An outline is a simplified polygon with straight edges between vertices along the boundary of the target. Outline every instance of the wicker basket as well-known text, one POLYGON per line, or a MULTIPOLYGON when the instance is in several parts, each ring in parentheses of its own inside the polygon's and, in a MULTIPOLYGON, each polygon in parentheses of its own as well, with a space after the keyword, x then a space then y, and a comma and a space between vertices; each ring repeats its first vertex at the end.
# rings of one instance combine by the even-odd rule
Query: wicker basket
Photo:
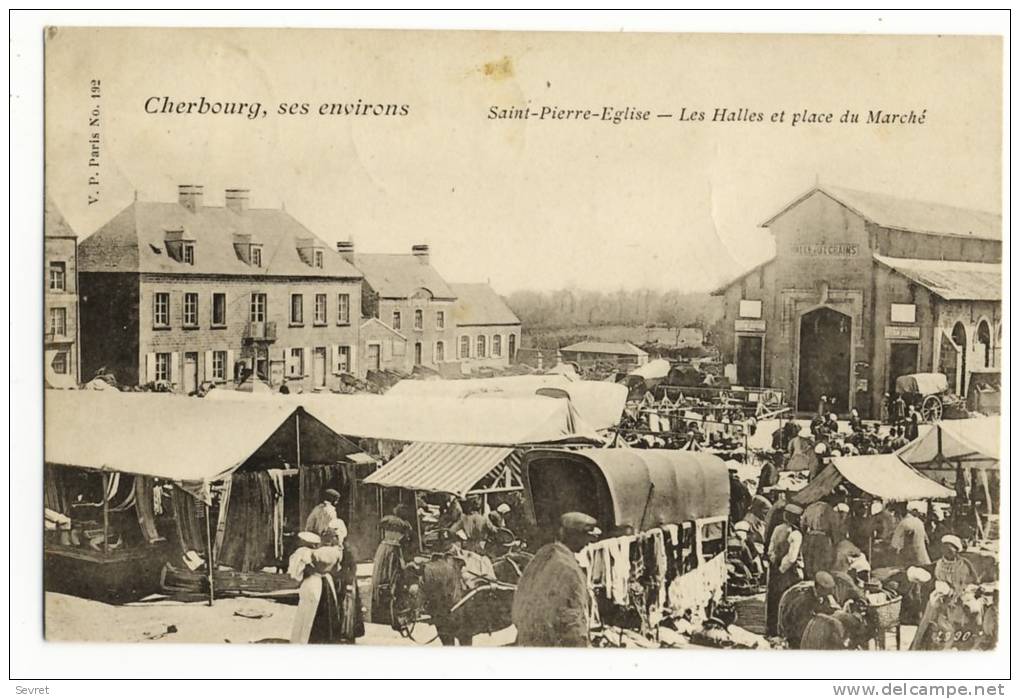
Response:
POLYGON ((765 593, 744 597, 730 597, 729 601, 733 604, 736 612, 736 624, 747 631, 759 634, 764 634, 766 626, 766 606, 765 593))
POLYGON ((902 600, 902 596, 897 596, 883 603, 870 605, 876 616, 879 629, 887 629, 894 628, 899 625, 902 600))

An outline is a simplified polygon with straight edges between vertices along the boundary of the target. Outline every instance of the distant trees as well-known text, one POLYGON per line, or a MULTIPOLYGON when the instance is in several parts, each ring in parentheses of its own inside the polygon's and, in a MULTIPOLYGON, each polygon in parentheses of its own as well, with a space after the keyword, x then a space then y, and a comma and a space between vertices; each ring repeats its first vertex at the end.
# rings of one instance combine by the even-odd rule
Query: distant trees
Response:
POLYGON ((505 299, 527 328, 557 328, 579 326, 621 325, 628 326, 662 325, 670 327, 694 326, 705 330, 721 315, 721 300, 706 293, 686 293, 675 290, 663 291, 644 289, 607 292, 591 291, 568 288, 550 292, 517 291, 505 299))

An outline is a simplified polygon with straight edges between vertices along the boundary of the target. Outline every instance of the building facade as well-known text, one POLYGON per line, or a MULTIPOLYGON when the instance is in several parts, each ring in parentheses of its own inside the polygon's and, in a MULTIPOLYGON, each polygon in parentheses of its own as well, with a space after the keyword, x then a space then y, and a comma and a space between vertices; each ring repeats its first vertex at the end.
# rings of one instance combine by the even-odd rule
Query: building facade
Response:
POLYGON ((647 352, 629 342, 582 341, 559 349, 564 361, 572 362, 583 368, 591 367, 601 363, 610 364, 622 370, 627 369, 633 369, 648 363, 649 357, 647 352))
POLYGON ((468 370, 486 367, 493 368, 505 368, 515 361, 521 338, 521 322, 500 296, 487 284, 450 284, 457 298, 453 315, 457 328, 456 359, 468 370))
POLYGON ((921 372, 944 372, 953 391, 964 396, 973 370, 999 367, 1001 339, 1001 218, 995 214, 834 187, 814 188, 762 224, 775 236, 776 255, 713 293, 724 297, 724 315, 714 331, 725 361, 735 365, 737 384, 784 389, 789 403, 802 413, 815 410, 822 395, 834 398, 839 413, 856 407, 864 416, 878 416, 884 393, 893 392, 897 376, 921 372))
POLYGON ((411 254, 355 254, 352 242, 339 242, 337 250, 363 274, 362 312, 365 319, 374 318, 396 334, 390 338, 384 333, 363 342, 366 367, 409 373, 418 365, 438 370, 440 364, 456 361, 454 352, 456 332, 453 316, 456 300, 454 292, 430 263, 430 253, 428 245, 414 245, 411 254))
POLYGON ((44 227, 44 381, 46 385, 59 388, 77 386, 80 381, 78 269, 77 238, 54 203, 47 197, 45 202, 44 227))
POLYGON ((181 185, 177 203, 135 201, 80 245, 83 344, 82 363, 87 373, 103 367, 125 385, 161 384, 176 392, 191 393, 204 383, 227 384, 253 376, 275 386, 286 384, 309 391, 338 388, 341 373, 359 374, 361 274, 334 250, 283 210, 250 208, 248 190, 226 190, 223 206, 205 206, 202 186, 181 185))

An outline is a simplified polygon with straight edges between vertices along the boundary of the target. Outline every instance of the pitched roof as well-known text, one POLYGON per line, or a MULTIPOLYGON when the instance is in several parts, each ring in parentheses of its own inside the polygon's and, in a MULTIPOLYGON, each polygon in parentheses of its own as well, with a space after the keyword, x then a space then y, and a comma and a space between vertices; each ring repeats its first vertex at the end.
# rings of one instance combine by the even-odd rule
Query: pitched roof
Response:
POLYGON ((955 261, 894 258, 874 255, 875 260, 926 288, 935 294, 946 300, 981 300, 1002 301, 1002 272, 1000 263, 984 263, 955 261))
POLYGON ((284 210, 251 208, 239 213, 227 207, 202 206, 193 211, 177 203, 134 201, 79 245, 79 264, 82 272, 131 272, 203 275, 216 274, 237 275, 358 278, 363 276, 333 249, 284 210), (182 230, 185 238, 195 241, 194 264, 179 262, 169 255, 166 246, 167 232, 182 230), (237 257, 234 246, 234 235, 251 236, 251 243, 262 244, 262 266, 257 268, 237 257), (309 265, 298 255, 298 239, 310 239, 324 251, 322 269, 309 265))
POLYGON ((927 234, 994 240, 1002 240, 1001 216, 996 213, 929 202, 899 198, 888 195, 826 185, 814 188, 785 207, 761 225, 766 228, 789 210, 816 193, 820 192, 872 222, 883 227, 927 234))
POLYGON ((629 342, 613 342, 583 341, 561 348, 562 351, 589 353, 597 353, 642 356, 647 356, 647 352, 629 342))
POLYGON ((54 238, 60 237, 65 238, 75 238, 77 237, 64 218, 62 214, 50 196, 46 194, 44 208, 44 236, 54 238))
POLYGON ((454 322, 459 326, 480 325, 516 325, 522 323, 519 319, 500 296, 486 283, 458 283, 450 285, 457 298, 453 313, 454 322))
POLYGON ((775 255, 766 260, 745 271, 709 292, 710 296, 718 296, 722 295, 731 287, 753 273, 763 268, 776 260, 775 255))
POLYGON ((396 254, 363 253, 354 255, 354 264, 374 290, 383 298, 409 298, 420 289, 427 289, 435 298, 452 299, 456 296, 436 270, 429 264, 423 264, 418 257, 410 254, 396 254))

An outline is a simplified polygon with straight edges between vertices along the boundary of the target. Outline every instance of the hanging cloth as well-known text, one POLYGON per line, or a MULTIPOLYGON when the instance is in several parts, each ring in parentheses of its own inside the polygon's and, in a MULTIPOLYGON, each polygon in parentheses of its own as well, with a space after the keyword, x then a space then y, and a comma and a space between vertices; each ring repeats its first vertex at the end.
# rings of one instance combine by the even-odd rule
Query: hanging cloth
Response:
POLYGON ((270 477, 265 471, 244 473, 235 473, 232 478, 230 500, 219 559, 221 563, 243 572, 257 571, 272 562, 276 562, 273 528, 275 503, 275 491, 270 477))
POLYGON ((199 502, 187 492, 175 487, 172 491, 171 500, 180 543, 183 554, 189 551, 204 552, 205 536, 201 521, 198 515, 199 502))
POLYGON ((154 488, 154 479, 148 477, 136 476, 134 479, 133 490, 135 509, 141 531, 147 543, 151 544, 164 540, 157 530, 153 505, 152 492, 154 488))

